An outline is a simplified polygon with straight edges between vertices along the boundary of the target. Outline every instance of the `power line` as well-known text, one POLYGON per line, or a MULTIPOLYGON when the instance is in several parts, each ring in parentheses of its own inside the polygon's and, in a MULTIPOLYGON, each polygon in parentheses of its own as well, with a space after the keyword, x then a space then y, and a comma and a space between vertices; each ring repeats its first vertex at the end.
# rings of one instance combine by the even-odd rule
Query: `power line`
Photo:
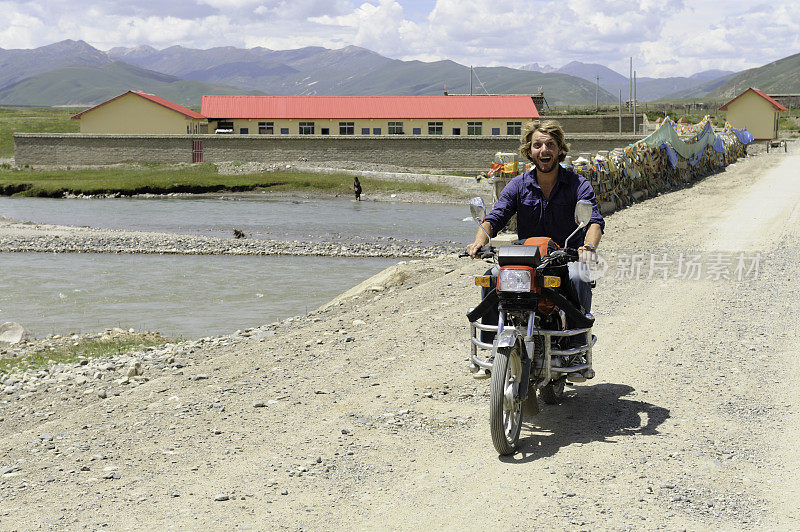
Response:
MULTIPOLYGON (((485 87, 483 82, 481 81, 476 72, 474 72, 474 68, 473 70, 475 77, 478 81, 481 87, 487 95, 491 95, 490 94, 485 87)), ((471 93, 472 95, 472 90, 471 93)))

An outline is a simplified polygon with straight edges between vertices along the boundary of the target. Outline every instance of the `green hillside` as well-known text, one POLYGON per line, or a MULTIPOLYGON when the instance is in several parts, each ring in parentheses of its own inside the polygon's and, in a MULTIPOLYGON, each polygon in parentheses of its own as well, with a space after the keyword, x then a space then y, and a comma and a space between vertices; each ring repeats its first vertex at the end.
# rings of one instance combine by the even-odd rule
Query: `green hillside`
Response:
MULTIPOLYGON (((540 87, 550 105, 583 105, 594 102, 596 93, 596 84, 571 75, 560 73, 543 74, 535 72, 526 72, 505 67, 492 67, 490 68, 476 68, 475 71, 487 87, 498 93, 507 93, 530 94, 538 93, 540 87)), ((600 103, 616 103, 618 98, 600 87, 598 97, 600 103)))
POLYGON ((122 62, 114 62, 98 67, 67 67, 26 78, 0 90, 0 104, 7 105, 43 106, 62 105, 91 105, 99 103, 132 89, 155 93, 171 101, 187 106, 199 106, 203 94, 264 94, 257 91, 247 91, 228 86, 186 80, 144 69, 122 62))
MULTIPOLYGON (((428 95, 441 94, 445 88, 452 94, 469 94, 469 68, 451 61, 426 62, 414 61, 393 61, 393 62, 345 80, 336 87, 336 93, 344 95, 428 95)), ((473 80, 473 94, 484 94, 484 87, 487 93, 500 94, 533 94, 543 90, 550 105, 575 105, 595 100, 595 85, 585 80, 564 74, 546 74, 503 67, 477 67, 473 80)), ((600 89, 600 102, 612 102, 617 100, 605 90, 600 89)))
POLYGON ((800 93, 800 54, 795 54, 760 67, 743 71, 732 77, 727 82, 713 90, 709 95, 726 98, 730 98, 750 87, 759 89, 769 94, 784 93, 800 93))
POLYGON ((74 114, 80 111, 80 108, 56 108, 34 107, 17 108, 9 107, 0 107, 0 158, 9 158, 14 156, 13 132, 36 133, 73 133, 79 131, 79 121, 69 119, 74 114))
POLYGON ((672 93, 660 98, 660 100, 670 100, 688 98, 700 98, 711 95, 712 92, 726 84, 730 80, 738 74, 731 74, 705 82, 697 86, 672 93))

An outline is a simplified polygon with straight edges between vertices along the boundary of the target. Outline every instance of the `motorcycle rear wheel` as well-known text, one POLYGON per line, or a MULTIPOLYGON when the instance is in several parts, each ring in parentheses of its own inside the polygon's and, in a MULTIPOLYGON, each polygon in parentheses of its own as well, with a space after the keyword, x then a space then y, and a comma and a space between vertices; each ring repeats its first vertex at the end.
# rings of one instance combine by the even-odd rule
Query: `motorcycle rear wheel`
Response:
POLYGON ((493 444, 498 453, 502 455, 512 454, 516 451, 523 418, 522 411, 522 403, 519 399, 518 391, 522 373, 520 342, 511 347, 497 348, 491 372, 490 397, 490 427, 493 444))

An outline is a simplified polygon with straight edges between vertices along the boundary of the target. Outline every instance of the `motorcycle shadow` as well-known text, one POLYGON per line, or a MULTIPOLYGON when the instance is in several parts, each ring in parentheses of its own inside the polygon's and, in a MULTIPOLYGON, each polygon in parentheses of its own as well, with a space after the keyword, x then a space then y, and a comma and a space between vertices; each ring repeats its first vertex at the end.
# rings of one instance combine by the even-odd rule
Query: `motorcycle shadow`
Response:
POLYGON ((556 454, 561 448, 574 443, 604 442, 609 444, 624 443, 617 438, 629 435, 657 435, 659 426, 671 415, 668 409, 637 399, 624 399, 636 390, 632 386, 609 383, 603 383, 593 386, 581 385, 566 393, 563 402, 557 405, 542 405, 542 410, 537 416, 524 419, 518 453, 505 457, 500 457, 502 461, 523 463, 556 454))

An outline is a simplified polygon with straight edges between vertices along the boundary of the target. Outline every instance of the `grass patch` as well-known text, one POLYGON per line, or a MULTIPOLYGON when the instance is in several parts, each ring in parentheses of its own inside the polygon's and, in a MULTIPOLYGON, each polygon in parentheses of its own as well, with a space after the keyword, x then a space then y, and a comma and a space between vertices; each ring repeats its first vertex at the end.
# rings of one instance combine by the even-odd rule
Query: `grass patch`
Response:
MULTIPOLYGON (((7 195, 42 197, 62 197, 65 193, 90 195, 119 194, 123 195, 181 193, 200 193, 224 191, 308 191, 317 190, 350 195, 354 176, 346 174, 310 174, 287 172, 278 172, 232 175, 220 175, 213 164, 170 167, 162 166, 146 166, 128 169, 54 170, 14 170, 0 168, 0 194, 7 195)), ((422 183, 388 181, 366 178, 360 178, 365 194, 393 192, 419 192, 449 194, 456 191, 447 185, 422 183)))
POLYGON ((779 119, 779 129, 789 131, 800 131, 800 121, 793 117, 783 117, 779 119))
POLYGON ((69 118, 77 112, 75 109, 36 107, 0 107, 0 158, 9 158, 14 156, 13 137, 13 132, 28 133, 78 133, 80 128, 78 121, 69 118))
POLYGON ((63 344, 56 345, 52 348, 44 347, 19 358, 0 359, 0 375, 6 375, 16 372, 40 369, 58 364, 72 364, 83 360, 112 358, 120 356, 145 347, 174 343, 174 340, 155 333, 139 334, 127 334, 122 335, 106 336, 98 338, 83 338, 76 340, 66 339, 63 344))

